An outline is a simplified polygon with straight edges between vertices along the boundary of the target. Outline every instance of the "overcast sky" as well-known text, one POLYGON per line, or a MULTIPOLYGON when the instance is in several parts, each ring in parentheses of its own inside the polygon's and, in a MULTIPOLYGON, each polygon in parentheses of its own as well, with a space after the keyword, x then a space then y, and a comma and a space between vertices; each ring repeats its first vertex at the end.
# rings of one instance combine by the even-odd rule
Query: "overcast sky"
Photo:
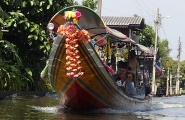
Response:
MULTIPOLYGON (((169 48, 172 49, 170 56, 171 57, 175 60, 177 60, 178 48, 178 40, 180 36, 181 46, 181 61, 185 59, 185 8, 185 0, 102 0, 102 8, 101 15, 104 16, 124 16, 128 17, 133 15, 136 14, 144 18, 145 19, 145 23, 151 26, 154 26, 154 21, 156 17, 157 8, 159 8, 159 12, 161 15, 161 17, 165 17, 161 20, 161 25, 159 29, 159 37, 162 39, 168 39, 169 43, 169 48), (170 18, 165 18, 166 16, 170 16, 170 18)), ((81 0, 74 0, 77 1, 81 4, 81 0)))

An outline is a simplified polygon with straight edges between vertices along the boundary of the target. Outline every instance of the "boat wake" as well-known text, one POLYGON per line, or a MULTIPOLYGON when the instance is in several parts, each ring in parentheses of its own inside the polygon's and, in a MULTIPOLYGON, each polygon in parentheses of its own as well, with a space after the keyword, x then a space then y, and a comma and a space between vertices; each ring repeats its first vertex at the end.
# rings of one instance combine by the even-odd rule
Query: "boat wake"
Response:
POLYGON ((51 113, 56 114, 60 113, 63 108, 64 110, 64 107, 60 106, 61 105, 50 107, 43 107, 37 106, 33 106, 27 105, 30 107, 34 109, 35 110, 40 111, 44 113, 51 113))
MULTIPOLYGON (((138 112, 133 111, 117 110, 111 109, 109 108, 101 109, 81 111, 79 112, 88 113, 96 113, 100 114, 98 113, 111 114, 125 114, 136 113, 134 114, 142 113, 150 111, 154 111, 159 110, 173 108, 185 108, 185 104, 177 104, 169 103, 157 102, 159 103, 155 102, 157 103, 152 103, 150 107, 151 108, 149 108, 145 111, 136 111, 138 112)), ((66 108, 60 105, 57 106, 49 107, 32 106, 29 107, 31 107, 35 110, 36 110, 47 113, 55 113, 55 114, 67 111, 70 112, 70 110, 64 109, 66 108)), ((71 110, 71 112, 75 112, 73 111, 71 110)))
POLYGON ((142 112, 140 111, 133 113, 138 117, 136 118, 149 119, 157 119, 164 120, 171 119, 171 120, 173 119, 184 120, 185 115, 183 111, 185 110, 185 104, 167 103, 159 102, 157 103, 153 103, 151 107, 151 110, 150 111, 146 111, 142 112))
MULTIPOLYGON (((141 111, 134 111, 120 110, 116 110, 108 108, 100 109, 91 110, 77 111, 70 109, 66 109, 66 107, 59 105, 51 107, 47 107, 33 106, 29 106, 38 111, 39 111, 47 113, 53 113, 55 114, 67 112, 72 113, 80 113, 78 112, 85 113, 93 113, 97 114, 101 113, 106 114, 134 114, 138 115, 148 113, 153 113, 160 114, 160 111, 164 111, 172 109, 185 109, 185 104, 183 104, 179 99, 179 102, 175 101, 173 101, 172 97, 171 99, 167 98, 162 98, 163 102, 159 102, 162 100, 160 99, 154 100, 153 102, 149 104, 149 109, 144 109, 141 111)), ((57 98, 54 93, 54 95, 49 94, 46 96, 49 96, 56 99, 57 98)))
POLYGON ((153 101, 151 108, 151 111, 156 110, 162 109, 173 108, 181 108, 185 107, 185 104, 175 103, 168 103, 158 102, 154 103, 153 101))

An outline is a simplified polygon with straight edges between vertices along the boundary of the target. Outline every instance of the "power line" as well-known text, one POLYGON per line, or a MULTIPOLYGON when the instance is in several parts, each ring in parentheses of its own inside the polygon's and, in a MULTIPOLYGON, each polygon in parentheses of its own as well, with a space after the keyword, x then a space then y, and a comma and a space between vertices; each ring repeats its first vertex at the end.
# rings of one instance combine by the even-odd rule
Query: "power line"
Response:
MULTIPOLYGON (((125 14, 124 14, 111 10, 104 7, 102 7, 102 8, 107 10, 113 13, 116 13, 122 15, 127 15, 125 14)), ((128 15, 126 16, 130 16, 132 15, 128 15)))
POLYGON ((151 14, 147 12, 140 4, 137 0, 136 1, 140 7, 141 8, 149 15, 151 14))
POLYGON ((143 1, 144 0, 141 0, 143 4, 144 5, 153 13, 155 12, 149 8, 143 1))
MULTIPOLYGON (((137 3, 139 7, 140 8, 151 17, 148 18, 151 20, 148 20, 152 23, 153 23, 154 18, 155 20, 154 15, 151 15, 140 3, 136 0, 137 3), (151 22, 151 21, 152 21, 153 22, 151 22)), ((147 8, 148 8, 146 4, 144 4, 147 8)), ((149 9, 153 12, 151 13, 154 13, 151 9, 149 9)), ((143 0, 142 2, 144 3, 143 0)))
POLYGON ((141 12, 140 10, 134 1, 135 0, 132 0, 134 4, 140 13, 142 14, 142 10, 141 12))
POLYGON ((166 38, 167 39, 168 39, 166 33, 164 29, 163 24, 161 24, 161 27, 163 31, 166 38))

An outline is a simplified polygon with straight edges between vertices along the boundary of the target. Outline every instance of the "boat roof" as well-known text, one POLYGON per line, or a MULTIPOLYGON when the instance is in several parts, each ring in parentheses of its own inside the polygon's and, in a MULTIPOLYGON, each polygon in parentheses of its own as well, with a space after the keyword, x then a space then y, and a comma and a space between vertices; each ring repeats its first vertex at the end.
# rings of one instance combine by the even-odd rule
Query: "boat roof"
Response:
POLYGON ((143 45, 139 44, 138 44, 133 40, 128 37, 124 34, 120 32, 115 29, 113 29, 107 26, 106 28, 111 38, 112 36, 114 40, 114 41, 118 41, 119 42, 120 41, 130 43, 133 45, 137 46, 139 50, 144 52, 145 54, 149 55, 153 55, 152 51, 147 47, 143 45))
POLYGON ((127 42, 133 44, 134 45, 137 43, 135 41, 131 39, 121 32, 115 29, 109 28, 111 27, 106 26, 107 31, 111 38, 112 36, 115 40, 116 38, 116 42, 117 41, 127 42))
POLYGON ((139 44, 135 44, 138 46, 139 50, 143 51, 144 52, 148 55, 153 55, 152 51, 147 47, 143 45, 139 44))

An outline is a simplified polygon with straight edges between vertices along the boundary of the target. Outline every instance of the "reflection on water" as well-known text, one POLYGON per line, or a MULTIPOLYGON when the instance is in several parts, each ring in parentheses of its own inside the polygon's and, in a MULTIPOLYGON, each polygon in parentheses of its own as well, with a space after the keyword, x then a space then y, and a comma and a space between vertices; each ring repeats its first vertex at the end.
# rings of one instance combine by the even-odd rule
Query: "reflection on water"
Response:
POLYGON ((152 106, 150 111, 140 112, 142 111, 132 112, 125 111, 119 110, 105 109, 89 111, 85 111, 81 112, 77 111, 73 111, 65 109, 61 106, 60 106, 57 98, 55 94, 50 94, 48 93, 47 95, 43 97, 33 96, 17 96, 16 94, 0 101, 0 117, 1 119, 22 120, 30 119, 51 120, 57 120, 55 119, 62 120, 96 120, 94 119, 101 120, 114 120, 112 119, 121 120, 141 120, 145 119, 150 120, 175 120, 173 119, 183 120, 185 116, 184 109, 185 111, 185 96, 169 97, 167 97, 153 98, 152 106))

